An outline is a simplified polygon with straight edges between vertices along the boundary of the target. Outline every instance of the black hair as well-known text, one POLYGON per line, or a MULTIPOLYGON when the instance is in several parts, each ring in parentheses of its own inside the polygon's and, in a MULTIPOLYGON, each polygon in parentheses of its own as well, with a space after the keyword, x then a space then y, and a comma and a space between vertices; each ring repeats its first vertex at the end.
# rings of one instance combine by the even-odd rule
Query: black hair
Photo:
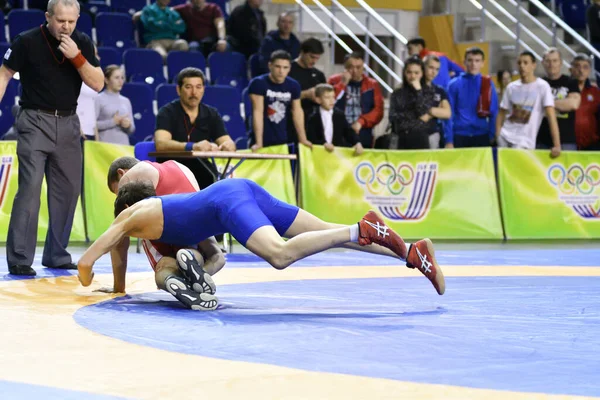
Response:
POLYGON ((534 64, 537 62, 537 61, 533 53, 529 51, 524 51, 519 54, 519 57, 525 56, 529 56, 534 64))
POLYGON ((323 45, 320 40, 319 40, 315 38, 308 38, 301 43, 300 48, 300 52, 307 53, 316 54, 320 55, 324 53, 324 49, 323 45))
POLYGON ((426 43, 424 39, 421 37, 417 37, 410 39, 407 43, 407 47, 413 45, 419 45, 423 47, 424 48, 426 47, 426 43))
POLYGON ((200 69, 193 67, 186 67, 179 72, 176 78, 178 87, 180 88, 183 86, 185 78, 194 78, 198 77, 202 79, 203 84, 204 86, 206 82, 206 78, 204 73, 200 69))
POLYGON ((288 60, 291 64, 292 59, 290 53, 284 50, 277 50, 272 53, 271 54, 269 61, 271 63, 275 62, 277 60, 288 60))
POLYGON ((468 55, 481 55, 483 60, 485 60, 485 56, 484 52, 481 48, 477 47, 471 47, 467 49, 465 53, 465 61, 468 55))
POLYGON ((135 181, 124 184, 119 190, 114 203, 114 211, 115 219, 125 208, 149 197, 156 196, 156 192, 152 183, 147 181, 135 181))

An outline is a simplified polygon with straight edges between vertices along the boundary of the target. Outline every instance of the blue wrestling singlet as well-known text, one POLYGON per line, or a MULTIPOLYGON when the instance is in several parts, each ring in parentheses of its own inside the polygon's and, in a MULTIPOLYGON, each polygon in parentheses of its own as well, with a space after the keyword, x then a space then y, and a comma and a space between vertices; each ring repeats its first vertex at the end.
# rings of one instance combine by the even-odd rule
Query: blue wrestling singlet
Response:
POLYGON ((231 233, 235 239, 244 246, 251 235, 257 229, 266 225, 272 225, 280 235, 284 234, 292 224, 298 212, 298 207, 290 205, 275 198, 251 180, 233 178, 219 181, 196 193, 168 195, 156 197, 162 201, 163 218, 164 222, 163 232, 159 242, 175 245, 187 246, 195 244, 212 236, 225 233, 231 233))

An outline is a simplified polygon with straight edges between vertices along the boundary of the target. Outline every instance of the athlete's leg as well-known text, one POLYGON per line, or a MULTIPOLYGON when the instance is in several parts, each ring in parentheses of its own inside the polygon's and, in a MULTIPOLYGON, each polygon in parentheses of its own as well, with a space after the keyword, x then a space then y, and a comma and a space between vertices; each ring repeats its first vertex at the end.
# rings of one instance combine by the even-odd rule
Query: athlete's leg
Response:
POLYGON ((163 256, 157 263, 155 267, 155 281, 158 288, 162 290, 166 290, 165 282, 166 278, 172 275, 182 277, 184 277, 178 266, 175 258, 166 256, 163 256))
MULTIPOLYGON (((291 238, 306 232, 326 230, 343 227, 344 225, 332 223, 324 221, 308 212, 300 208, 298 213, 292 224, 286 232, 285 231, 284 237, 291 238)), ((357 243, 347 242, 342 245, 342 247, 365 252, 387 256, 399 259, 403 259, 389 249, 374 243, 366 246, 362 246, 357 243)))
MULTIPOLYGON (((263 258, 277 269, 283 269, 296 261, 311 255, 343 244, 351 240, 351 226, 346 226, 332 229, 303 233, 296 236, 285 242, 275 228, 271 225, 266 225, 260 227, 253 232, 247 240, 244 245, 247 249, 263 258)), ((354 229, 358 229, 357 225, 354 229)))

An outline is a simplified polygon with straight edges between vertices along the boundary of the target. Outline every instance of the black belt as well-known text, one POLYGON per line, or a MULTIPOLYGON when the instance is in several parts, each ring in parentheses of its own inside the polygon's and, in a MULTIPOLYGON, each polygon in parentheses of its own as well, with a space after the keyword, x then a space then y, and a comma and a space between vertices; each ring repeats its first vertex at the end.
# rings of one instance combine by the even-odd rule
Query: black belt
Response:
POLYGON ((57 117, 66 117, 74 115, 76 112, 76 110, 49 110, 43 109, 27 108, 25 109, 30 109, 36 111, 46 114, 48 114, 57 117))

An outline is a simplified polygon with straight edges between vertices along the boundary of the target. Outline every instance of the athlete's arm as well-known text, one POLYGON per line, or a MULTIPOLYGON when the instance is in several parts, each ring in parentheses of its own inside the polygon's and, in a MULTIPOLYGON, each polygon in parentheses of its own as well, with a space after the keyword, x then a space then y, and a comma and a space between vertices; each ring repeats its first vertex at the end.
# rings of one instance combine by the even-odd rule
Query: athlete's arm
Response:
POLYGON ((129 237, 125 237, 110 251, 114 282, 112 288, 102 288, 98 291, 109 293, 125 293, 126 283, 127 259, 128 251, 130 245, 130 241, 129 237))
POLYGON ((78 263, 78 278, 83 286, 88 286, 91 284, 94 274, 92 270, 94 263, 102 256, 117 246, 130 232, 142 230, 142 223, 145 219, 143 211, 136 207, 139 211, 128 209, 124 210, 115 220, 112 224, 83 254, 78 263))
POLYGON ((204 266, 204 270, 212 276, 221 270, 225 264, 225 258, 218 243, 214 237, 211 237, 203 241, 198 244, 198 248, 204 256, 205 260, 204 266))

